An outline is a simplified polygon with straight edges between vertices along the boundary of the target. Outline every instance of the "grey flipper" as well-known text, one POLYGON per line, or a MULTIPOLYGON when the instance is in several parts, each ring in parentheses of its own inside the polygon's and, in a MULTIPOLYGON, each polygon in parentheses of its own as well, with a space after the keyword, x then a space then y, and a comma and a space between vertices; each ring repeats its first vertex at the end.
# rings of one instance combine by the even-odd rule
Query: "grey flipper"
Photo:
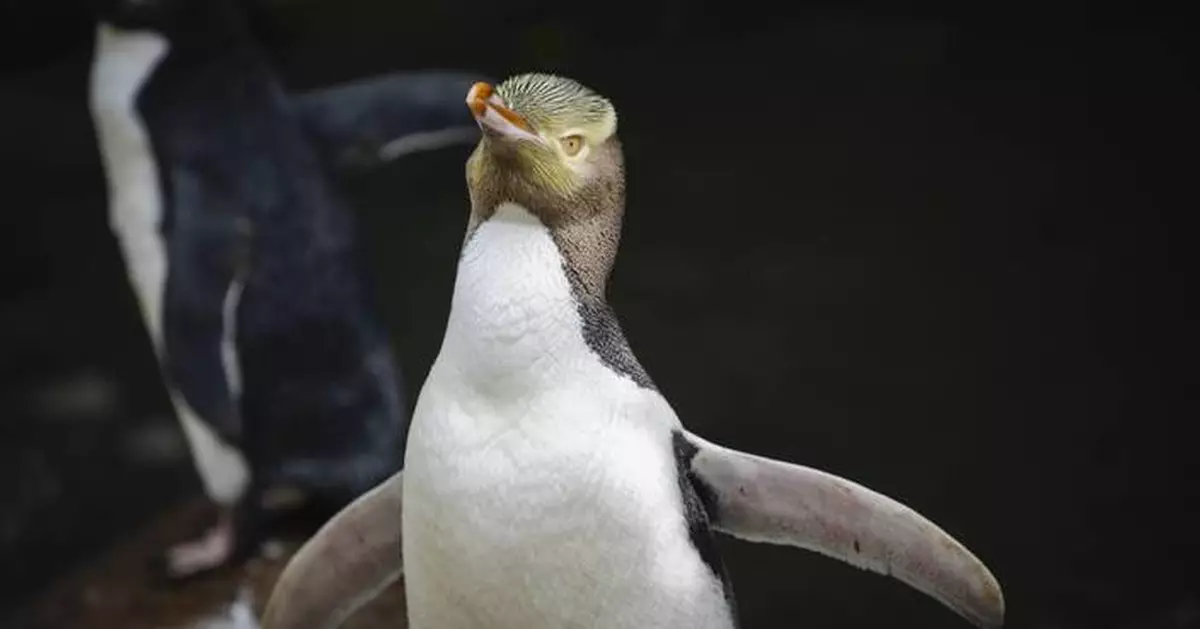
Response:
POLYGON ((373 167, 407 154, 476 142, 479 137, 479 130, 463 100, 473 83, 487 78, 471 73, 424 71, 395 73, 361 80, 297 95, 292 99, 299 117, 320 152, 329 163, 345 167, 373 167))
MULTIPOLYGON (((683 433, 687 444, 675 441, 676 458, 687 467, 681 477, 694 492, 685 492, 685 498, 704 505, 711 528, 747 541, 794 546, 814 551, 864 569, 891 576, 932 597, 983 629, 1003 627, 1004 603, 1001 588, 985 565, 951 536, 912 509, 856 483, 814 469, 731 450, 709 442, 690 433, 683 433)), ((401 476, 400 472, 351 504, 323 527, 290 561, 272 592, 261 629, 333 629, 401 575, 402 569, 401 540, 401 476)), ((721 563, 705 558, 719 578, 725 581, 721 563)), ((732 596, 726 591, 732 609, 732 596)))
MULTIPOLYGON (((261 629, 331 629, 338 626, 400 577, 402 569, 401 527, 402 471, 362 495, 326 523, 291 559, 277 581, 265 609, 261 624, 261 629)), ((404 627, 405 619, 399 618, 396 627, 404 627)))
POLYGON ((944 604, 977 626, 989 629, 1003 626, 1004 604, 1001 588, 986 566, 951 536, 909 507, 853 482, 817 470, 727 449, 687 432, 686 438, 696 449, 691 462, 692 477, 709 508, 712 528, 743 540, 794 546, 814 551, 866 570, 892 576, 944 604))

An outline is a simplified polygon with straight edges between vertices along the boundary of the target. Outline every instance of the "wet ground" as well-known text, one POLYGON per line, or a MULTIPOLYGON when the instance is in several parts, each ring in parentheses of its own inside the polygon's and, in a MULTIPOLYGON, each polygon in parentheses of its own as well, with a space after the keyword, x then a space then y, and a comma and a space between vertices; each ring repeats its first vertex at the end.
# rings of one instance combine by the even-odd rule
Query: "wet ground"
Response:
MULTIPOLYGON (((110 549, 61 578, 32 602, 24 612, 10 621, 15 629, 55 629, 68 627, 81 629, 255 629, 276 578, 305 537, 293 535, 276 539, 265 545, 262 553, 242 566, 224 570, 186 584, 170 585, 158 582, 146 567, 164 546, 188 534, 207 511, 202 500, 194 500, 156 516, 142 526, 118 539, 110 549)), ((348 629, 393 629, 403 626, 404 611, 403 582, 398 582, 350 618, 344 626, 348 629)))
MULTIPOLYGON (((733 447, 828 469, 901 499, 941 524, 990 565, 1006 590, 1011 627, 1038 629, 1181 629, 1200 626, 1200 594, 1191 575, 1200 556, 1197 458, 1181 426, 1196 415, 1183 373, 1168 367, 1192 353, 1181 230, 1172 226, 1176 210, 1196 207, 1183 199, 1184 147, 1194 145, 1197 89, 1175 47, 1133 26, 1092 32, 1074 22, 1021 31, 869 16, 822 17, 738 36, 690 35, 657 42, 597 34, 520 15, 530 33, 491 43, 483 70, 499 73, 531 67, 566 71, 609 94, 619 106, 629 169, 629 212, 611 298, 642 361, 692 431, 733 447)), ((103 215, 103 187, 82 106, 84 56, 6 81, 0 103, 6 146, 0 156, 18 200, 0 215, 3 283, 0 460, 0 608, 36 614, 44 627, 172 627, 223 612, 246 582, 257 606, 279 560, 257 560, 242 575, 171 593, 144 584, 138 559, 179 525, 177 506, 198 489, 164 399, 103 215)), ((461 151, 449 151, 344 182, 359 208, 404 372, 415 389, 438 348, 465 211, 461 151)), ((803 552, 722 540, 746 627, 965 626, 937 604, 894 582, 803 552)), ((309 85, 400 67, 478 59, 478 25, 436 42, 406 47, 385 20, 367 13, 326 23, 304 23, 281 57, 295 83, 309 85)))

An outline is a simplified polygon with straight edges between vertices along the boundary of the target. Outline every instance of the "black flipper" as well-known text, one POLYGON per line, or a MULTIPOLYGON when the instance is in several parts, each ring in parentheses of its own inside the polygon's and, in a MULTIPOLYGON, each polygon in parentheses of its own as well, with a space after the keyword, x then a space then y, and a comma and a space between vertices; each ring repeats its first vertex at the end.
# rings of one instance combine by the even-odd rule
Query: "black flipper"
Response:
POLYGON ((466 95, 473 83, 489 79, 477 74, 461 72, 423 71, 394 73, 356 81, 295 96, 293 102, 302 124, 327 162, 341 167, 360 168, 374 167, 407 154, 476 142, 479 137, 478 128, 465 104, 466 95))
POLYGON ((164 233, 168 265, 163 297, 163 364, 169 385, 175 387, 200 418, 227 444, 237 444, 240 438, 241 422, 236 399, 234 365, 227 364, 223 345, 233 342, 231 309, 236 309, 237 275, 248 254, 250 234, 247 221, 238 216, 241 209, 214 195, 207 195, 196 174, 189 169, 178 169, 173 175, 173 209, 164 233))

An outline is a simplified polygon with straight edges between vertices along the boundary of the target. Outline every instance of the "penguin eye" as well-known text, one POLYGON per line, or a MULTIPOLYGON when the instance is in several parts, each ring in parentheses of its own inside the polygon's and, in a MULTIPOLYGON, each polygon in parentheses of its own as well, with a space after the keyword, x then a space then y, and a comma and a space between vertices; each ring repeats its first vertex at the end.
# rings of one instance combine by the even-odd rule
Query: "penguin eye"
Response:
POLYGON ((573 157, 579 154, 584 145, 584 140, 582 136, 578 135, 572 135, 562 138, 560 142, 565 153, 569 157, 573 157))

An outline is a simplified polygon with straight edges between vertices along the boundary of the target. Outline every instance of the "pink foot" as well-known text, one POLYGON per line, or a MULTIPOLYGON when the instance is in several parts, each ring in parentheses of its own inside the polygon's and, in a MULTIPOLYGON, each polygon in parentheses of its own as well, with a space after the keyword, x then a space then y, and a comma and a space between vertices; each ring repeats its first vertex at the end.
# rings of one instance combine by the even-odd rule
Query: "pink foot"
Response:
POLYGON ((172 577, 181 578, 219 567, 230 559, 234 549, 235 538, 232 515, 224 510, 218 517, 218 522, 200 537, 177 545, 169 549, 166 555, 166 570, 172 577))

